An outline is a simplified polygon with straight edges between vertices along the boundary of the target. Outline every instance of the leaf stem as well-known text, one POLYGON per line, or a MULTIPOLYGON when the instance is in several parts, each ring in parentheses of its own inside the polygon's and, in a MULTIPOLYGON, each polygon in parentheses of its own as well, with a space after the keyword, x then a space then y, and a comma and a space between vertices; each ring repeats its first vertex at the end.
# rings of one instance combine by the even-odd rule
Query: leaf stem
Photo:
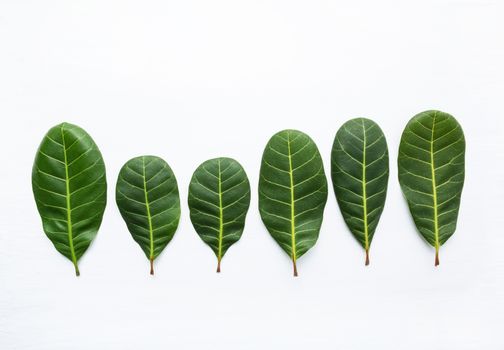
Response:
POLYGON ((430 145, 430 161, 431 171, 432 191, 434 218, 433 216, 434 224, 434 234, 436 253, 435 266, 439 266, 439 257, 438 255, 440 243, 439 240, 439 223, 437 195, 436 169, 435 164, 434 153, 434 141, 435 131, 436 117, 437 113, 435 112, 433 117, 432 126, 431 138, 430 145))
POLYGON ((62 143, 63 150, 65 171, 66 201, 67 222, 68 240, 68 244, 72 261, 75 267, 76 276, 81 276, 77 265, 77 259, 73 242, 73 232, 71 208, 71 199, 70 182, 68 160, 66 144, 65 136, 64 131, 64 124, 62 124, 60 131, 61 131, 62 143))
POLYGON ((217 272, 220 272, 220 261, 222 257, 222 248, 224 232, 223 206, 222 191, 222 180, 221 165, 221 161, 219 158, 218 163, 218 186, 219 208, 219 225, 218 248, 218 265, 217 272))
POLYGON ((142 160, 142 169, 143 185, 145 204, 149 228, 150 257, 151 269, 150 274, 153 275, 154 273, 153 267, 154 253, 154 243, 153 230, 152 219, 150 209, 147 186, 146 175, 145 157, 143 155, 142 160))
POLYGON ((288 153, 289 167, 290 189, 290 197, 291 221, 290 219, 291 225, 291 246, 292 252, 291 252, 294 270, 294 277, 298 276, 296 264, 297 255, 296 238, 296 234, 295 230, 296 226, 295 223, 295 208, 294 187, 293 170, 292 159, 291 146, 290 133, 287 134, 288 140, 287 138, 288 153))
POLYGON ((369 240, 368 223, 367 200, 366 167, 366 149, 367 145, 366 132, 363 119, 361 119, 362 130, 363 136, 363 147, 362 170, 362 200, 363 216, 364 232, 366 255, 366 261, 365 265, 369 264, 368 252, 370 243, 369 240))

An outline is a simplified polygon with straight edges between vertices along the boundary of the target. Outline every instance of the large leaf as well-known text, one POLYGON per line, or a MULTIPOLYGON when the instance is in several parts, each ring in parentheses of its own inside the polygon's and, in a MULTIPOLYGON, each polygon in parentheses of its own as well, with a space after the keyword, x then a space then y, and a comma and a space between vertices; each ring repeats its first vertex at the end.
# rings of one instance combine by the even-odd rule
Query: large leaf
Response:
POLYGON ((72 261, 75 268, 76 275, 79 276, 78 261, 87 249, 97 233, 101 223, 106 203, 106 179, 105 168, 101 153, 91 137, 80 127, 67 123, 63 123, 50 129, 43 139, 36 156, 32 173, 32 186, 38 210, 42 219, 43 229, 58 251, 72 261))
POLYGON ((292 259, 295 277, 297 275, 296 261, 316 243, 322 222, 324 209, 327 199, 327 182, 321 157, 316 145, 308 135, 296 130, 284 130, 274 135, 269 141, 264 151, 261 165, 259 187, 259 208, 262 219, 269 232, 282 248, 292 259))
POLYGON ((207 161, 200 165, 193 174, 189 188, 189 197, 188 202, 190 210, 190 217, 193 225, 198 234, 205 243, 211 247, 217 257, 218 263, 216 272, 220 272, 221 260, 229 247, 240 239, 244 228, 246 215, 250 204, 250 185, 246 173, 240 164, 232 158, 215 158, 207 161))
POLYGON ((417 228, 426 241, 434 247, 436 252, 435 265, 439 265, 439 249, 451 236, 455 232, 464 179, 465 155, 465 139, 461 126, 451 115, 438 111, 426 111, 417 115, 410 120, 403 133, 400 144, 398 162, 400 184, 417 228))
POLYGON ((159 157, 151 156, 141 156, 129 160, 121 169, 118 178, 116 188, 116 201, 121 214, 134 240, 138 243, 150 262, 150 273, 154 275, 153 262, 171 240, 178 226, 180 215, 180 206, 179 193, 176 179, 169 165, 159 157))
POLYGON ((354 236, 366 251, 366 265, 369 265, 369 249, 385 203, 389 173, 388 150, 384 134, 377 124, 371 120, 363 118, 357 118, 346 122, 338 131, 333 144, 331 160, 333 186, 341 212, 347 225, 354 236))

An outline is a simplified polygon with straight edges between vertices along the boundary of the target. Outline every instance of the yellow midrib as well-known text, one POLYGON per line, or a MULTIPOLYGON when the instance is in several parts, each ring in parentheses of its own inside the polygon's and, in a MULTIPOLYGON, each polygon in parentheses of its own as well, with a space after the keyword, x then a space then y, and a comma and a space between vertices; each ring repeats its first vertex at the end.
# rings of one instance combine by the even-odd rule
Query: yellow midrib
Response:
POLYGON ((366 138, 366 134, 364 125, 364 121, 362 121, 363 135, 363 150, 362 173, 362 190, 363 194, 362 198, 363 202, 363 216, 364 230, 365 242, 365 246, 366 252, 369 248, 368 226, 367 213, 367 202, 366 179, 366 142, 367 142, 366 138))
POLYGON ((290 183, 291 205, 291 236, 292 254, 292 258, 295 264, 296 260, 296 248, 295 225, 295 210, 294 203, 295 205, 294 194, 294 185, 293 174, 292 159, 291 150, 290 137, 290 133, 287 134, 288 140, 287 139, 288 147, 289 170, 290 183))
POLYGON ((67 220, 67 226, 69 246, 71 255, 71 258, 75 268, 76 274, 78 277, 80 274, 77 262, 73 241, 73 234, 71 212, 71 201, 70 182, 67 155, 66 143, 64 133, 64 126, 62 125, 60 129, 62 138, 64 159, 65 171, 66 198, 67 220))
POLYGON ((223 224, 223 212, 222 195, 222 191, 221 170, 221 162, 222 161, 218 160, 218 183, 219 205, 219 229, 218 250, 218 260, 220 261, 222 257, 223 224))
POLYGON ((437 195, 437 189, 435 173, 434 154, 434 133, 436 118, 436 114, 435 112, 433 119, 431 138, 430 146, 431 170, 432 183, 433 197, 434 223, 435 247, 437 253, 439 246, 439 235, 438 218, 437 195))
POLYGON ((148 197, 147 188, 145 168, 145 157, 142 157, 142 162, 143 180, 143 184, 145 200, 146 209, 148 221, 149 229, 150 251, 150 259, 153 260, 154 256, 154 246, 153 231, 152 220, 150 211, 150 207, 148 197))

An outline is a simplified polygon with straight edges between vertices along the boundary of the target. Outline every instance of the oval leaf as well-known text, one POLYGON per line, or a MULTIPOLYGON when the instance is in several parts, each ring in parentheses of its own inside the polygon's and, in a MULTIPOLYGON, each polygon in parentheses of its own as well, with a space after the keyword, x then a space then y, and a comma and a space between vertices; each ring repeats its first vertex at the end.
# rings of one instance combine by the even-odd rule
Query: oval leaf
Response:
POLYGON ((284 130, 274 135, 269 141, 263 153, 260 175, 259 188, 259 208, 262 219, 269 232, 282 248, 292 259, 295 277, 297 275, 296 261, 316 243, 322 222, 324 209, 327 199, 327 182, 321 157, 317 147, 309 136, 299 131, 293 130, 284 130))
POLYGON ((417 115, 410 120, 403 133, 400 144, 398 161, 400 185, 418 230, 428 243, 436 248, 435 265, 439 265, 439 249, 455 231, 465 173, 465 138, 461 127, 453 116, 439 111, 426 111, 417 115))
POLYGON ((179 193, 176 178, 168 164, 159 157, 151 156, 141 156, 129 160, 121 169, 118 177, 116 189, 116 201, 120 212, 133 238, 140 246, 150 261, 150 275, 154 274, 153 262, 171 240, 178 226, 180 215, 180 206, 179 193))
POLYGON ((106 176, 104 163, 101 153, 91 137, 80 127, 67 123, 63 123, 50 129, 42 141, 36 156, 32 173, 32 183, 33 191, 38 210, 42 219, 43 229, 58 251, 73 262, 77 277, 79 274, 78 261, 87 249, 96 235, 101 224, 106 202, 106 176))
POLYGON ((389 173, 388 150, 386 140, 382 131, 376 123, 371 120, 363 118, 357 118, 346 122, 337 132, 332 149, 331 162, 333 186, 340 209, 346 223, 353 235, 366 251, 366 265, 369 265, 369 249, 385 203, 389 173))
POLYGON ((250 204, 250 185, 246 173, 240 164, 232 158, 215 158, 207 161, 200 165, 193 174, 189 188, 189 197, 188 201, 191 221, 200 238, 215 252, 218 261, 217 272, 220 272, 220 264, 222 258, 230 246, 239 240, 244 228, 246 215, 250 204))

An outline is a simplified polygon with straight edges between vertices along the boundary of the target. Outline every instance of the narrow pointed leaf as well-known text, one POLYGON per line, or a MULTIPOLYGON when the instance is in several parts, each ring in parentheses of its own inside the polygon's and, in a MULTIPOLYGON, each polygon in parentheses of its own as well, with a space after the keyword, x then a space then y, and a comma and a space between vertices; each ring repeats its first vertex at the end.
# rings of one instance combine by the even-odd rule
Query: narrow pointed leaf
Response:
POLYGON ((333 186, 341 212, 347 225, 354 236, 365 250, 366 254, 366 265, 369 265, 369 249, 385 203, 389 173, 388 150, 386 140, 382 131, 376 123, 371 120, 363 118, 356 118, 347 122, 338 130, 333 144, 331 160, 333 186))
POLYGON ((236 160, 228 158, 215 158, 202 163, 193 174, 189 188, 189 196, 188 200, 191 221, 200 238, 214 251, 218 261, 217 272, 220 272, 221 260, 229 247, 240 239, 244 228, 246 216, 250 203, 250 184, 244 169, 236 160))
POLYGON ((129 160, 121 169, 118 178, 116 188, 116 201, 120 212, 134 240, 138 243, 150 262, 150 273, 154 275, 153 262, 171 240, 178 226, 180 217, 180 206, 179 193, 176 178, 168 164, 159 157, 151 156, 141 156, 129 160))
POLYGON ((97 146, 91 137, 80 127, 67 123, 63 123, 50 129, 40 144, 35 160, 32 173, 32 183, 33 191, 38 210, 42 220, 44 231, 59 252, 72 261, 77 276, 79 276, 78 262, 96 235, 100 226, 106 204, 106 179, 105 168, 102 156, 97 146))
POLYGON ((296 261, 316 243, 322 222, 324 209, 327 199, 327 182, 321 157, 316 145, 308 135, 296 130, 284 130, 274 135, 269 141, 264 151, 261 165, 259 185, 259 209, 263 222, 271 235, 281 247, 292 259, 295 277, 297 275, 296 261))
POLYGON ((427 111, 414 116, 406 126, 401 138, 398 161, 399 181, 415 223, 420 233, 428 243, 436 249, 435 265, 439 265, 439 249, 451 236, 455 232, 461 196, 465 174, 465 140, 463 130, 455 118, 448 114, 438 111, 427 111))

